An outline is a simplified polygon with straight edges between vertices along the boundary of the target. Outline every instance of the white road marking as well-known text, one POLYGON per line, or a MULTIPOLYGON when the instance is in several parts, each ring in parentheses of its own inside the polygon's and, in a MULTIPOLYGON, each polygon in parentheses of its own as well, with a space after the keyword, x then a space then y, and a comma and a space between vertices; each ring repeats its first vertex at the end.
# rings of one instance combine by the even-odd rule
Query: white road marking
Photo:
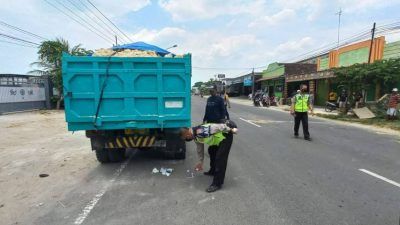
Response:
POLYGON ((207 202, 211 200, 214 200, 216 198, 214 196, 210 196, 212 197, 208 197, 203 199, 199 201, 198 200, 198 204, 202 204, 207 202))
POLYGON ((241 120, 253 125, 257 127, 262 127, 248 120, 242 119, 244 118, 238 118, 241 120))
POLYGON ((128 164, 130 160, 130 158, 128 158, 114 173, 112 176, 112 179, 104 186, 84 208, 81 213, 76 219, 74 223, 76 225, 81 225, 102 197, 106 192, 110 186, 114 183, 117 177, 119 177, 119 176, 126 167, 128 164))
POLYGON ((369 171, 365 169, 359 169, 359 171, 360 171, 375 177, 384 181, 400 188, 400 184, 394 181, 384 177, 380 175, 373 172, 369 171))

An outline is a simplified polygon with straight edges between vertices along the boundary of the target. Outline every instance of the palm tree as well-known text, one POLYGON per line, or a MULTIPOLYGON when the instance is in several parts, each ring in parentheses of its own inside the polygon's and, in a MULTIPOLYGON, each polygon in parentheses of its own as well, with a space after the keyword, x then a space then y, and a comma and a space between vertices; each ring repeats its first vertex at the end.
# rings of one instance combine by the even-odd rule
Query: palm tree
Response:
POLYGON ((62 62, 62 56, 63 52, 73 55, 81 56, 88 55, 93 53, 93 51, 82 48, 80 44, 75 46, 71 48, 67 40, 60 38, 55 39, 57 40, 51 41, 43 41, 39 47, 38 54, 38 61, 31 64, 31 66, 35 66, 39 68, 29 72, 30 74, 45 75, 49 75, 53 81, 55 88, 60 92, 60 97, 57 101, 57 109, 60 109, 60 104, 63 99, 63 93, 62 72, 61 68, 62 62))

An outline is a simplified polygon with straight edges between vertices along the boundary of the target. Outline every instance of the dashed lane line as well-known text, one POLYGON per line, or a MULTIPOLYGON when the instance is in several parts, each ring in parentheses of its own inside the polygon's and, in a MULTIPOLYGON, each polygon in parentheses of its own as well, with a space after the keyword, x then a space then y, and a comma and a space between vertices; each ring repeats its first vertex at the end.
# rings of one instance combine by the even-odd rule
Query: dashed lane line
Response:
POLYGON ((380 175, 365 169, 360 169, 358 170, 374 177, 384 181, 400 188, 400 184, 394 181, 380 175))
POLYGON ((261 126, 250 121, 242 118, 240 117, 239 119, 243 121, 253 125, 257 127, 261 127, 261 126))

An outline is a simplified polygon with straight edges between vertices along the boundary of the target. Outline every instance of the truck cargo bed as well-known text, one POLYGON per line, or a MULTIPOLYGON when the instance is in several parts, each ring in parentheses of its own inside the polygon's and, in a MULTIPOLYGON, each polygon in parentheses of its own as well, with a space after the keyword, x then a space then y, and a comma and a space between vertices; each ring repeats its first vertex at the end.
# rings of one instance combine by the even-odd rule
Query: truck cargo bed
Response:
POLYGON ((135 58, 131 57, 107 57, 73 56, 64 53, 62 68, 66 120, 70 131, 85 130, 141 129, 146 128, 171 128, 190 127, 190 108, 191 98, 190 92, 191 78, 191 55, 186 55, 182 58, 152 57, 135 58))

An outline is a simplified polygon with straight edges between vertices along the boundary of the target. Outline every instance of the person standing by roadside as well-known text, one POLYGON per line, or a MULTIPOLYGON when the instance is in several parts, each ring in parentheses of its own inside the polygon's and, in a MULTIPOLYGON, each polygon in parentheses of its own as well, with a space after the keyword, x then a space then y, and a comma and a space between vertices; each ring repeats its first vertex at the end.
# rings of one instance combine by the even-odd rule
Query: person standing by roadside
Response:
MULTIPOLYGON (((207 99, 207 101, 204 118, 203 119, 203 124, 210 123, 217 123, 217 124, 226 122, 225 121, 226 115, 226 108, 224 103, 224 99, 221 96, 217 95, 217 91, 215 86, 214 88, 210 90, 210 92, 211 96, 207 99)), ((215 174, 215 166, 218 149, 218 146, 213 145, 209 145, 208 151, 210 158, 210 170, 206 172, 204 172, 205 175, 212 176, 215 174)))
POLYGON ((393 88, 391 95, 389 97, 388 107, 387 114, 387 118, 388 120, 392 120, 396 119, 397 113, 397 106, 400 102, 400 96, 397 88, 393 88))
POLYGON ((227 108, 231 108, 231 107, 228 94, 225 92, 224 95, 224 99, 225 109, 226 119, 230 120, 228 119, 230 119, 229 114, 227 108))
POLYGON ((358 91, 354 94, 355 108, 360 108, 360 105, 362 105, 363 97, 362 93, 359 91, 358 91))
POLYGON ((346 110, 348 100, 348 96, 346 90, 343 89, 338 99, 339 107, 339 111, 344 114, 347 114, 347 108, 346 110))
POLYGON ((329 93, 328 101, 332 103, 336 103, 337 97, 337 96, 336 92, 332 91, 329 93))
POLYGON ((302 123, 304 139, 310 141, 311 141, 310 132, 309 134, 308 125, 308 111, 312 111, 311 112, 313 116, 313 107, 310 100, 311 100, 309 94, 307 94, 307 85, 301 85, 300 89, 300 93, 297 94, 293 97, 292 102, 291 109, 291 113, 294 117, 294 134, 295 138, 298 138, 299 134, 300 121, 302 123))

